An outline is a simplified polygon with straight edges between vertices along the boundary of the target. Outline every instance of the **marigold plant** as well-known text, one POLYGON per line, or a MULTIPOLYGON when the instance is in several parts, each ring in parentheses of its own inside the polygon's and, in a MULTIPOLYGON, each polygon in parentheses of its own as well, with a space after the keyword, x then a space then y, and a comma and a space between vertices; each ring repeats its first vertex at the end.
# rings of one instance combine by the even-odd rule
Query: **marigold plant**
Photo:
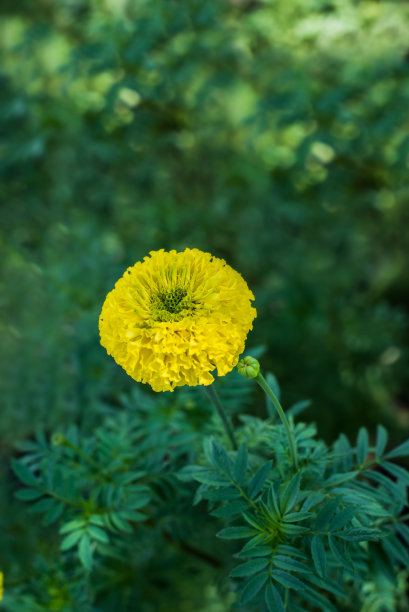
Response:
POLYGON ((210 385, 214 379, 211 372, 217 369, 219 375, 225 375, 236 365, 257 311, 250 305, 254 297, 241 275, 220 259, 196 249, 187 249, 183 252, 158 250, 129 268, 107 296, 103 306, 99 322, 101 343, 115 360, 136 381, 150 384, 155 391, 173 390, 177 385, 210 385))

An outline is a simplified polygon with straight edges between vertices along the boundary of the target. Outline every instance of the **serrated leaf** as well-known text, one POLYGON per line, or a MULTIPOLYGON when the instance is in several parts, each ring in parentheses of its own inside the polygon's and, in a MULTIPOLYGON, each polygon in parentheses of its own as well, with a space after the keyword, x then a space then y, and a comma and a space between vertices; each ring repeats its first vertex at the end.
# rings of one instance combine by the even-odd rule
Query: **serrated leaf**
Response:
POLYGON ((81 528, 80 530, 74 531, 73 531, 66 536, 64 538, 61 543, 60 547, 61 551, 65 551, 73 547, 78 541, 82 536, 84 532, 81 528))
POLYGON ((240 604, 243 605, 249 603, 254 598, 264 585, 268 578, 268 572, 264 572, 253 576, 246 581, 244 585, 240 594, 240 604))
POLYGON ((302 581, 291 574, 281 570, 277 570, 272 570, 270 575, 274 580, 282 585, 287 588, 293 589, 297 591, 300 590, 304 590, 306 585, 302 581))
POLYGON ((340 497, 338 496, 329 500, 323 507, 319 512, 316 518, 315 523, 317 531, 321 531, 324 527, 328 525, 336 511, 340 502, 340 497))
POLYGON ((343 567, 349 571, 353 570, 351 557, 348 553, 344 542, 339 542, 336 538, 332 536, 328 536, 328 541, 329 547, 334 557, 343 567))
POLYGON ((369 439, 367 430, 363 426, 359 430, 357 438, 357 460, 360 466, 365 462, 368 453, 369 439))
POLYGON ((145 494, 141 496, 129 499, 126 502, 127 506, 132 509, 138 509, 143 507, 147 505, 151 500, 151 494, 145 494))
POLYGON ((280 492, 279 500, 281 513, 284 514, 290 511, 296 503, 298 498, 300 486, 300 474, 298 471, 291 479, 283 488, 280 492))
POLYGON ((14 472, 21 482, 29 486, 34 487, 38 487, 38 481, 30 469, 19 461, 12 458, 11 464, 14 472))
POLYGON ((385 537, 385 533, 377 529, 370 529, 358 527, 354 527, 346 530, 342 532, 338 532, 337 536, 345 540, 355 542, 362 541, 377 540, 385 537))
POLYGON ((250 549, 245 551, 244 549, 236 555, 240 558, 246 558, 260 557, 270 555, 272 554, 272 550, 271 546, 266 546, 260 545, 262 546, 256 546, 250 549))
MULTIPOLYGON (((386 429, 381 425, 378 425, 377 428, 376 446, 375 450, 375 454, 378 458, 382 456, 384 452, 387 443, 388 437, 388 433, 386 429)), ((408 453, 409 451, 409 446, 408 448, 408 453)))
POLYGON ((329 524, 329 530, 332 532, 337 531, 343 528, 357 513, 357 508, 353 506, 349 506, 338 512, 331 520, 329 524))
POLYGON ((219 442, 215 440, 211 440, 211 453, 212 463, 221 470, 221 471, 229 476, 232 476, 233 463, 231 459, 225 450, 219 442))
POLYGON ((80 560, 85 569, 89 571, 92 569, 93 557, 91 543, 89 536, 85 534, 80 541, 78 551, 80 560))
POLYGON ((18 499, 24 501, 30 501, 38 499, 44 495, 43 491, 42 491, 38 489, 31 489, 27 488, 25 489, 21 489, 16 492, 14 496, 18 499))
POLYGON ((326 573, 326 559, 325 548, 321 538, 317 535, 313 535, 311 542, 311 553, 315 568, 317 572, 320 577, 325 577, 326 573))
POLYGON ((244 481, 247 467, 248 457, 248 453, 246 445, 242 443, 238 450, 234 467, 234 471, 233 475, 234 479, 238 484, 242 485, 244 481))
POLYGON ((255 498, 261 490, 271 469, 271 461, 269 461, 261 467, 253 477, 250 481, 248 487, 248 494, 251 499, 255 498))
POLYGON ((269 581, 266 587, 265 592, 265 601, 269 612, 285 612, 284 604, 280 595, 278 591, 271 581, 269 581))
POLYGON ((311 569, 304 564, 290 557, 285 556, 276 554, 273 561, 275 567, 279 569, 291 571, 296 571, 302 573, 311 573, 311 569))
POLYGON ((409 440, 406 441, 391 451, 386 455, 386 458, 392 458, 404 456, 408 456, 409 454, 409 440))
POLYGON ((228 527, 218 532, 216 536, 223 539, 240 539, 252 537, 258 533, 255 529, 251 529, 247 527, 243 526, 238 526, 234 527, 228 527))
POLYGON ((257 573, 266 567, 269 563, 269 559, 261 558, 256 558, 240 565, 233 569, 231 573, 230 572, 230 577, 241 577, 246 576, 257 573))

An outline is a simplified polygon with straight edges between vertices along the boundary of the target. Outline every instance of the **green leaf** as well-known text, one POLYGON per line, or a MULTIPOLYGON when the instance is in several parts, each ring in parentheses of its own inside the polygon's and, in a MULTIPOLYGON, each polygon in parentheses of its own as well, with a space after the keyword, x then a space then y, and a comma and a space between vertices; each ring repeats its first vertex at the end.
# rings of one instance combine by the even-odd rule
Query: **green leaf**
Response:
POLYGON ((309 587, 307 587, 303 593, 303 598, 310 603, 324 612, 337 612, 336 610, 329 600, 315 590, 314 590, 309 587))
POLYGON ((328 536, 328 541, 329 547, 334 557, 343 567, 349 571, 353 570, 351 557, 347 551, 347 547, 343 541, 339 542, 336 538, 332 536, 328 536))
POLYGON ((248 494, 251 499, 254 499, 258 494, 262 488, 270 471, 271 467, 271 461, 269 461, 263 465, 253 477, 250 481, 248 487, 248 494))
POLYGON ((224 501, 236 499, 242 496, 241 495, 240 491, 235 488, 224 488, 220 489, 209 489, 202 491, 201 496, 203 499, 207 499, 211 501, 224 501))
POLYGON ((311 542, 311 553, 315 568, 317 572, 320 577, 325 577, 326 573, 326 559, 325 548, 321 538, 317 535, 313 535, 311 542))
POLYGON ((142 496, 138 497, 133 497, 133 498, 126 501, 127 506, 132 509, 138 509, 143 507, 147 505, 151 500, 151 495, 149 494, 143 494, 142 496))
POLYGON ((311 569, 304 564, 290 557, 285 556, 276 554, 273 562, 275 567, 279 569, 291 571, 296 571, 302 573, 311 573, 311 569))
POLYGON ((332 532, 337 531, 343 528, 357 513, 357 508, 353 506, 349 506, 338 512, 335 516, 334 516, 330 522, 329 526, 329 530, 332 532))
POLYGON ((247 467, 248 457, 248 453, 246 445, 242 442, 237 453, 236 460, 234 467, 234 479, 239 485, 243 484, 247 467))
POLYGON ((113 525, 113 526, 122 531, 126 533, 132 533, 132 528, 126 520, 122 519, 120 515, 116 513, 113 513, 109 515, 110 522, 111 521, 113 525))
POLYGON ((350 541, 363 541, 378 540, 388 534, 386 534, 380 530, 376 529, 364 528, 359 527, 355 527, 342 532, 338 532, 337 536, 345 540, 350 541))
POLYGON ((82 538, 79 545, 78 551, 80 560, 85 569, 89 571, 92 569, 93 559, 91 543, 89 536, 86 533, 82 538))
POLYGON ((230 572, 230 577, 241 577, 257 573, 266 567, 269 563, 269 559, 262 558, 258 558, 249 561, 240 565, 233 569, 231 573, 230 572))
POLYGON ((83 535, 84 531, 80 529, 81 530, 73 531, 66 536, 65 537, 62 541, 60 547, 61 551, 65 551, 73 547, 83 535))
POLYGON ((360 466, 365 462, 368 452, 369 441, 367 429, 362 426, 359 430, 357 438, 357 460, 360 466))
POLYGON ((36 487, 38 486, 38 481, 30 469, 19 461, 12 459, 11 463, 13 471, 20 480, 25 484, 29 486, 36 487))
POLYGON ((409 472, 400 466, 396 465, 387 461, 383 461, 381 466, 385 469, 391 474, 400 480, 401 480, 407 485, 409 485, 409 472))
POLYGON ((282 514, 290 511, 296 503, 298 498, 300 486, 300 474, 298 471, 286 485, 285 485, 280 493, 280 507, 282 514))
POLYGON ((297 591, 305 589, 306 585, 300 580, 291 574, 281 570, 277 570, 275 569, 271 571, 271 576, 274 580, 282 585, 287 588, 293 589, 297 591))
POLYGON ((343 473, 334 474, 327 479, 322 483, 322 487, 325 488, 329 487, 334 488, 339 485, 345 482, 354 478, 359 474, 359 470, 354 470, 349 472, 343 473))
POLYGON ((264 572, 253 576, 246 581, 241 592, 240 597, 240 604, 243 605, 249 603, 254 598, 264 585, 268 578, 268 572, 264 572))
POLYGON ((109 542, 109 538, 107 534, 101 529, 98 527, 94 525, 90 524, 87 529, 88 534, 94 539, 95 539, 103 543, 107 543, 109 542))
POLYGON ((47 526, 55 522, 61 515, 65 509, 65 505, 61 502, 57 502, 55 501, 52 507, 47 511, 42 520, 43 525, 47 526))
POLYGON ((339 496, 338 496, 329 500, 323 507, 318 514, 316 518, 315 524, 317 531, 322 531, 329 523, 337 509, 341 499, 339 496))
POLYGON ((240 539, 252 537, 258 533, 255 529, 251 529, 247 527, 243 526, 238 526, 234 527, 228 527, 218 532, 216 536, 223 539, 240 539))
MULTIPOLYGON (((386 429, 381 425, 378 425, 377 428, 376 446, 375 450, 375 454, 378 458, 382 456, 384 452, 387 443, 388 437, 388 433, 386 429)), ((408 447, 408 454, 409 452, 409 445, 408 447)))
POLYGON ((243 500, 236 500, 234 501, 222 506, 211 512, 211 516, 222 517, 230 517, 239 514, 248 509, 248 503, 243 500))
POLYGON ((233 463, 231 459, 225 450, 219 442, 215 440, 211 440, 211 455, 212 463, 228 476, 232 476, 232 471, 233 463))
POLYGON ((397 447, 391 451, 386 455, 387 459, 392 458, 404 456, 408 456, 409 454, 409 440, 408 440, 397 447))
POLYGON ((53 508, 55 504, 55 500, 51 498, 42 498, 34 504, 29 507, 29 512, 36 513, 40 513, 48 511, 52 506, 53 508))
POLYGON ((400 563, 406 567, 409 565, 409 554, 406 547, 404 546, 396 536, 392 535, 382 540, 382 546, 390 559, 392 560, 394 558, 400 563))
POLYGON ((284 604, 278 591, 271 581, 269 581, 266 587, 265 592, 265 601, 269 612, 285 612, 284 604))
POLYGON ((87 522, 82 518, 80 519, 75 519, 70 521, 62 526, 58 531, 62 534, 66 533, 70 531, 73 531, 86 526, 87 522))
POLYGON ((406 524, 397 522, 395 525, 395 528, 403 539, 404 539, 408 547, 409 545, 409 528, 406 524))
POLYGON ((28 489, 21 489, 19 490, 15 493, 15 497, 20 500, 27 501, 38 499, 44 495, 43 491, 42 491, 38 489, 30 489, 26 488, 28 489))

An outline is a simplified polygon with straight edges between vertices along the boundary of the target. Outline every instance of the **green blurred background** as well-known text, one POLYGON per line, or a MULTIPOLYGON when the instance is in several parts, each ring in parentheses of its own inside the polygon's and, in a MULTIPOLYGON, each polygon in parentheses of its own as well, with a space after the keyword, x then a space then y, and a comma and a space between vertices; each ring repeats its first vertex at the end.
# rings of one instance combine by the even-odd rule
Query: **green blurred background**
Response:
POLYGON ((353 436, 360 424, 384 423, 398 442, 409 434, 408 348, 409 344, 409 276, 408 271, 409 225, 409 7, 407 2, 336 0, 214 0, 58 0, 2 0, 0 10, 1 336, 1 400, 0 425, 4 475, 15 441, 30 438, 37 427, 49 431, 72 422, 89 431, 99 420, 101 402, 113 404, 134 385, 99 345, 97 318, 106 294, 125 269, 154 249, 196 247, 224 258, 243 275, 256 296, 258 315, 247 346, 265 345, 263 365, 280 379, 285 404, 304 398, 313 399, 305 418, 317 421, 319 435, 332 441, 341 430, 353 436))

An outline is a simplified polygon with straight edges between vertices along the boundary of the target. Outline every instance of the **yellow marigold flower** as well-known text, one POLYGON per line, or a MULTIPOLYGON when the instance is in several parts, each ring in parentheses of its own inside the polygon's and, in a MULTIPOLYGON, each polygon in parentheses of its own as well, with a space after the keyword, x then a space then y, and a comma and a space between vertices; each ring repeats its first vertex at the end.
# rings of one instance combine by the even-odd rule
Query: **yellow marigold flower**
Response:
POLYGON ((2 600, 3 596, 3 574, 4 573, 0 572, 0 600, 2 600))
POLYGON ((140 262, 129 268, 106 297, 99 320, 101 343, 115 360, 136 381, 150 384, 154 391, 172 390, 178 385, 210 385, 214 379, 210 372, 217 369, 219 375, 225 375, 234 368, 243 349, 247 334, 257 313, 250 303, 254 298, 242 276, 220 259, 196 249, 187 249, 183 252, 162 250, 151 253, 140 262))

